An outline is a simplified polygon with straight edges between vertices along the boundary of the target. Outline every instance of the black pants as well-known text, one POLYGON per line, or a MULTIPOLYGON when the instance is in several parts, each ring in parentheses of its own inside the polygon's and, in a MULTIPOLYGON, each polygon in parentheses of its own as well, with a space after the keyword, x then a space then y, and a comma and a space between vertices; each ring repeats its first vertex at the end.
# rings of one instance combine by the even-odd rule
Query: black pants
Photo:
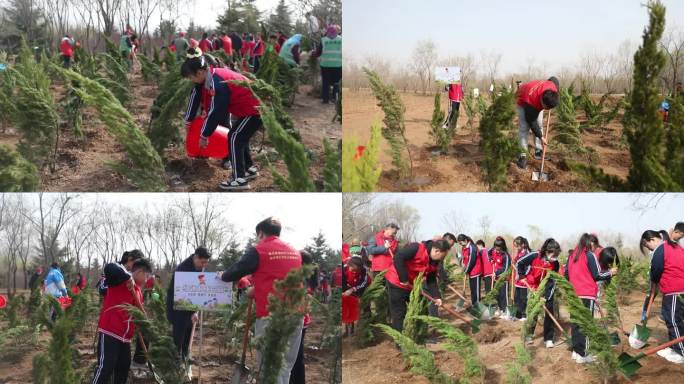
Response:
POLYGON ((304 352, 304 339, 306 331, 306 328, 302 328, 302 333, 301 340, 298 353, 297 358, 293 367, 291 371, 289 383, 292 384, 306 384, 305 375, 304 352))
POLYGON ((259 56, 254 56, 253 59, 253 73, 257 73, 260 67, 260 61, 261 57, 259 56))
POLYGON ((321 67, 322 87, 322 93, 321 91, 322 101, 327 104, 330 100, 330 88, 335 87, 333 92, 336 93, 340 82, 342 78, 342 68, 331 68, 321 67))
POLYGON ((493 284, 493 279, 492 275, 488 275, 483 277, 484 287, 485 294, 489 293, 491 291, 493 284))
POLYGON ((471 302, 474 309, 478 302, 479 304, 480 298, 480 290, 481 280, 480 276, 476 276, 474 277, 470 277, 469 280, 470 291, 471 297, 471 302))
POLYGON ((63 57, 63 67, 67 69, 69 69, 71 66, 71 56, 64 56, 63 54, 62 59, 63 57))
POLYGON ((450 100, 448 113, 446 118, 443 124, 451 125, 452 119, 457 118, 459 114, 460 102, 450 100))
POLYGON ((410 297, 410 291, 395 286, 388 282, 387 285, 388 289, 391 324, 394 329, 401 332, 403 329, 403 323, 406 315, 407 307, 410 297))
POLYGON ((526 316, 526 311, 528 295, 528 289, 526 288, 515 287, 514 300, 516 308, 515 318, 520 319, 526 316))
MULTIPOLYGON (((663 295, 662 308, 661 312, 667 326, 669 339, 672 340, 684 336, 684 304, 680 301, 684 299, 684 295, 663 295)), ((679 342, 671 347, 671 349, 680 354, 684 355, 684 342, 679 342)))
MULTIPOLYGON (((553 321, 550 316, 549 317, 545 310, 544 312, 543 335, 544 341, 554 341, 555 330, 553 321)), ((549 312, 553 314, 555 310, 554 307, 554 298, 552 295, 551 299, 546 301, 544 305, 549 312)), ((536 318, 531 323, 531 327, 528 331, 530 336, 533 336, 536 325, 536 318)))
POLYGON ((97 354, 98 358, 97 365, 93 379, 92 384, 109 384, 111 376, 113 375, 113 384, 126 384, 131 363, 130 350, 130 343, 123 342, 115 338, 100 332, 98 335, 98 343, 97 354))
POLYGON ((184 362, 190 355, 189 347, 192 331, 192 325, 191 315, 184 315, 177 315, 173 318, 172 325, 173 337, 174 343, 178 350, 181 357, 184 362))
MULTIPOLYGON (((587 337, 582 333, 579 326, 572 324, 572 332, 571 336, 573 351, 579 354, 580 356, 585 357, 589 342, 587 337)), ((593 317, 594 311, 594 300, 581 298, 582 302, 590 311, 593 317)))
POLYGON ((509 283, 507 280, 499 289, 499 291, 497 297, 497 303, 500 310, 505 312, 507 309, 509 304, 509 300, 508 287, 509 283))
POLYGON ((229 138, 229 144, 232 168, 233 172, 233 179, 244 178, 246 170, 253 165, 250 153, 249 142, 252 137, 261 126, 262 122, 259 116, 247 116, 237 120, 230 131, 229 138))

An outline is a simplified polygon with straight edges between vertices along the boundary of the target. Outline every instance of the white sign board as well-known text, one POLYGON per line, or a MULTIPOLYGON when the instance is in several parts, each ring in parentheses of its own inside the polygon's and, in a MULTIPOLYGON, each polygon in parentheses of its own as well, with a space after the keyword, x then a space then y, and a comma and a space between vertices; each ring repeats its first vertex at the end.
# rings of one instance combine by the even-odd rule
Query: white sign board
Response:
POLYGON ((217 277, 215 272, 174 272, 174 283, 173 308, 177 310, 198 311, 202 310, 207 311, 218 311, 226 309, 232 302, 232 283, 223 282, 220 278, 217 277))
POLYGON ((442 83, 451 84, 460 82, 461 78, 461 74, 460 67, 435 67, 435 80, 442 83))

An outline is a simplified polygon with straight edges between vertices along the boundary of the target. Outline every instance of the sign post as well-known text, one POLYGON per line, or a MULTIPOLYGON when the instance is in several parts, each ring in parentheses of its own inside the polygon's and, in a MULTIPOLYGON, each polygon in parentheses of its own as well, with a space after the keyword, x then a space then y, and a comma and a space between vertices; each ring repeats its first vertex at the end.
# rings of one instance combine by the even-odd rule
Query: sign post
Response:
POLYGON ((198 384, 201 383, 201 360, 203 352, 203 315, 204 311, 223 311, 228 309, 232 302, 232 283, 223 282, 214 273, 202 272, 175 272, 174 277, 174 282, 173 309, 180 310, 199 312, 199 327, 200 331, 199 340, 198 373, 198 384))

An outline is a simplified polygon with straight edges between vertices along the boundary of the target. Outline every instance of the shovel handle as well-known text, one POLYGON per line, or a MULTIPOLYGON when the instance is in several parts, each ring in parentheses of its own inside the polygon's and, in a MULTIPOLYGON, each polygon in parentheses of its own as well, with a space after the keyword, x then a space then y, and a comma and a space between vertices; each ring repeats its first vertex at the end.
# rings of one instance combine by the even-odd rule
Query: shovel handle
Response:
POLYGON ((467 301, 466 299, 461 293, 451 286, 448 286, 449 289, 453 291, 452 292, 465 301, 467 301))
POLYGON ((671 346, 679 343, 684 342, 684 336, 680 337, 672 340, 660 345, 651 348, 643 352, 643 355, 646 356, 651 355, 663 349, 667 348, 671 346))
POLYGON ((241 367, 244 367, 246 359, 246 353, 248 344, 249 336, 249 331, 251 327, 252 309, 252 305, 253 301, 250 297, 249 299, 247 311, 247 317, 245 325, 245 330, 243 335, 242 350, 241 363, 241 367))
POLYGON ((558 329, 562 334, 566 332, 564 330, 557 320, 547 308, 546 309, 545 302, 543 306, 542 304, 542 307, 545 312, 547 316, 549 316, 558 329))
MULTIPOLYGON (((465 322, 469 323, 469 320, 468 320, 452 309, 447 306, 443 305, 440 307, 445 310, 459 319, 465 322)), ((435 299, 423 291, 421 289, 421 293, 425 298, 434 303, 435 299)))
POLYGON ((652 283, 651 286, 651 290, 649 300, 646 311, 644 323, 645 324, 647 323, 651 308, 652 305, 654 301, 656 294, 655 289, 656 291, 656 285, 652 283))
POLYGON ((543 173, 545 161, 545 157, 546 149, 548 145, 548 138, 550 125, 551 115, 551 110, 548 110, 547 122, 546 127, 546 131, 544 137, 545 140, 547 140, 547 144, 543 145, 542 158, 540 173, 540 180, 541 178, 543 173))

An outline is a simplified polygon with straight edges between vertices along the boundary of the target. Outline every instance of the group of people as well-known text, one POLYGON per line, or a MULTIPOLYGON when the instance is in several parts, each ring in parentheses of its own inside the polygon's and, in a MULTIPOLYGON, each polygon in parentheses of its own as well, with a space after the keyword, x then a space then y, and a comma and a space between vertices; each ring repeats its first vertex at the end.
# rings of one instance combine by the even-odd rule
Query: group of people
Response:
MULTIPOLYGON (((568 281, 583 304, 593 316, 599 303, 602 287, 617 275, 620 261, 616 247, 602 246, 596 234, 583 233, 574 247, 568 251, 566 263, 561 261, 561 245, 553 238, 546 239, 538 250, 531 249, 528 239, 518 235, 513 241, 514 251, 510 254, 504 237, 497 237, 488 249, 483 240, 473 241, 468 235, 448 233, 426 241, 409 243, 400 247, 397 238, 398 225, 391 223, 362 244, 355 239, 347 249, 348 254, 342 266, 348 282, 343 295, 355 297, 371 282, 370 276, 385 271, 385 285, 388 297, 390 322, 394 329, 401 331, 414 281, 420 273, 424 274, 423 291, 431 298, 430 315, 437 316, 439 307, 444 305, 438 282, 452 283, 444 267, 448 254, 455 248, 459 257, 454 263, 461 266, 470 294, 470 313, 477 316, 482 292, 488 293, 497 286, 498 292, 494 293, 497 304, 493 317, 513 321, 526 321, 527 303, 530 293, 537 290, 550 271, 556 272, 568 281), (512 288, 513 305, 508 305, 512 288)), ((684 222, 679 222, 669 231, 646 230, 640 239, 639 248, 650 252, 650 290, 644 302, 642 319, 646 317, 646 308, 658 291, 663 295, 661 317, 666 324, 670 341, 679 338, 684 332, 684 250, 678 242, 684 235, 684 222)), ((545 309, 543 331, 543 341, 546 348, 554 347, 555 330, 552 315, 558 311, 553 298, 557 292, 555 278, 549 278, 544 286, 543 298, 545 309)), ((588 340, 579 326, 573 324, 571 329, 572 349, 571 358, 579 364, 592 363, 596 358, 588 353, 588 340)), ((348 299, 343 305, 343 321, 350 333, 361 309, 357 299, 348 299)), ((657 352, 662 357, 676 364, 684 364, 684 341, 657 352)), ((533 343, 535 320, 526 334, 526 343, 533 343)))

